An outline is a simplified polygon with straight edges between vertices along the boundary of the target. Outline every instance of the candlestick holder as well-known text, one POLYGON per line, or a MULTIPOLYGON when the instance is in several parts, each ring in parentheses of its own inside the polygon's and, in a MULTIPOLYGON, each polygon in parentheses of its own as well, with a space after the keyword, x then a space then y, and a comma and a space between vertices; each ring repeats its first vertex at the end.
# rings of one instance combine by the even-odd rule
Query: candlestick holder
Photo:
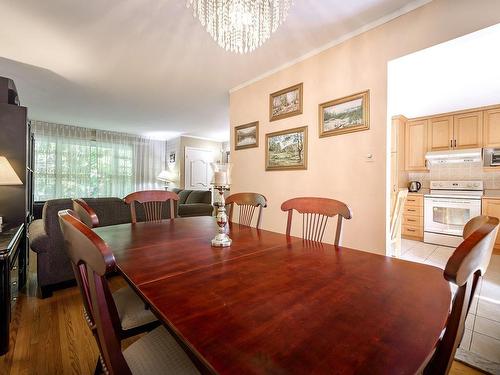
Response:
POLYGON ((212 184, 214 189, 218 191, 218 196, 214 197, 214 207, 216 207, 216 217, 218 228, 218 234, 213 238, 211 242, 212 246, 217 247, 225 247, 230 246, 232 241, 226 232, 226 227, 228 222, 228 218, 226 213, 225 204, 224 191, 229 189, 229 185, 224 185, 212 184))

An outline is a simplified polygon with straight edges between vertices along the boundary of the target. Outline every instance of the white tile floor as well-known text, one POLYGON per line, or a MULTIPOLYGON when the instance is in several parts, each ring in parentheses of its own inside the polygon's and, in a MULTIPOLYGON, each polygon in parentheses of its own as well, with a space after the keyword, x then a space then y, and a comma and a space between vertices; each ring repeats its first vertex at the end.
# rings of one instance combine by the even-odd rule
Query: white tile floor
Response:
MULTIPOLYGON (((500 364, 500 255, 494 255, 491 260, 489 268, 485 276, 478 286, 478 291, 471 307, 466 323, 466 329, 460 347, 496 364, 500 364)), ((402 242, 402 259, 432 265, 444 269, 447 261, 455 249, 453 248, 429 244, 421 242, 403 239, 402 242)))

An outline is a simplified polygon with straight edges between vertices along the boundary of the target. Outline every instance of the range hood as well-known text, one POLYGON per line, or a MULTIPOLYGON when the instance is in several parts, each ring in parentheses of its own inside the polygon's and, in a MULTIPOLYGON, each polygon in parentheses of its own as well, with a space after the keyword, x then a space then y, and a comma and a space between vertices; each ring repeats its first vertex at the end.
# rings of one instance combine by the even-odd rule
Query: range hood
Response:
POLYGON ((463 163, 482 162, 482 148, 474 148, 472 149, 449 150, 443 151, 438 151, 430 152, 426 153, 425 158, 428 165, 447 164, 463 163))

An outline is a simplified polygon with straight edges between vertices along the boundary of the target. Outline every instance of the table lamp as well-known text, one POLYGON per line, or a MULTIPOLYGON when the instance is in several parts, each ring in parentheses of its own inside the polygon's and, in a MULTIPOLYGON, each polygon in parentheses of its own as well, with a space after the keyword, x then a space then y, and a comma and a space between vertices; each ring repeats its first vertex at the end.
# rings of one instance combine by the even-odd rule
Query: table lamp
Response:
POLYGON ((157 177, 157 179, 166 183, 166 184, 165 188, 168 189, 168 185, 171 183, 175 182, 177 176, 176 175, 173 171, 169 170, 164 170, 160 172, 160 173, 157 177))
MULTIPOLYGON (((16 173, 9 162, 6 157, 0 155, 0 185, 6 186, 7 185, 21 185, 23 184, 19 177, 18 177, 16 173)), ((3 223, 3 219, 0 215, 0 225, 4 224, 3 223)))

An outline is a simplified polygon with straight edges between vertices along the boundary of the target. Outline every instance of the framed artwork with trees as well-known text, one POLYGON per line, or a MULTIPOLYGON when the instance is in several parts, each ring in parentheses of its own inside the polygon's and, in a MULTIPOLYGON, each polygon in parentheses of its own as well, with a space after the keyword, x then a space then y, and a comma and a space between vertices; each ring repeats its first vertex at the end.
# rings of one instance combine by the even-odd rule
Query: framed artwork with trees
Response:
POLYGON ((307 126, 295 128, 266 134, 266 153, 265 162, 267 171, 278 170, 288 170, 307 169, 307 126))

